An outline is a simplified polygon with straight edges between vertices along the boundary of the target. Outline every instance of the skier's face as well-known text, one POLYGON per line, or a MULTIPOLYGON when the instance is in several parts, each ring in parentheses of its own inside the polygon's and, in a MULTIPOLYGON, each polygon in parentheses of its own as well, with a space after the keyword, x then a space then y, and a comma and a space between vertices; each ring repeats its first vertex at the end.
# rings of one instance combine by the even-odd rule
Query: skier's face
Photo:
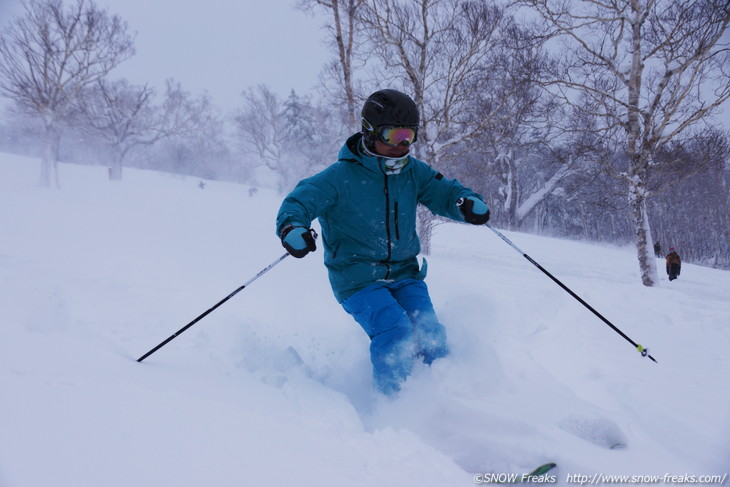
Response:
POLYGON ((409 146, 403 145, 391 146, 384 143, 378 139, 376 139, 375 144, 375 152, 379 155, 391 158, 395 158, 404 157, 409 151, 409 146))

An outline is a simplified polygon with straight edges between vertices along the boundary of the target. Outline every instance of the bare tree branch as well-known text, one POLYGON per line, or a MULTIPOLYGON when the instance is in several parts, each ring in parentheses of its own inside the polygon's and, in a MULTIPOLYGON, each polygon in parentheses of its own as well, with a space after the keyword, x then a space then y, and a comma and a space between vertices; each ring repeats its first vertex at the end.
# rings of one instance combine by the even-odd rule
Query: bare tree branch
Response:
POLYGON ((607 145, 625 148, 627 167, 621 174, 627 182, 630 217, 633 223, 642 282, 651 287, 657 278, 651 250, 652 245, 645 200, 652 194, 647 184, 649 169, 662 164, 656 156, 670 142, 680 140, 730 99, 730 78, 725 70, 730 59, 726 34, 730 20, 730 4, 725 0, 639 0, 617 1, 575 0, 517 0, 518 4, 528 6, 538 13, 542 21, 537 32, 548 32, 551 38, 562 43, 563 64, 542 85, 577 111, 601 123, 591 128, 607 145))
POLYGON ((84 88, 103 78, 117 65, 134 54, 133 41, 126 24, 121 18, 98 8, 92 0, 78 0, 66 9, 61 0, 24 0, 24 14, 12 21, 0 37, 0 94, 13 100, 20 109, 43 120, 45 128, 45 149, 41 167, 41 184, 47 187, 51 186, 51 172, 55 172, 56 184, 59 184, 55 155, 59 134, 58 122, 66 116, 70 106, 84 88))

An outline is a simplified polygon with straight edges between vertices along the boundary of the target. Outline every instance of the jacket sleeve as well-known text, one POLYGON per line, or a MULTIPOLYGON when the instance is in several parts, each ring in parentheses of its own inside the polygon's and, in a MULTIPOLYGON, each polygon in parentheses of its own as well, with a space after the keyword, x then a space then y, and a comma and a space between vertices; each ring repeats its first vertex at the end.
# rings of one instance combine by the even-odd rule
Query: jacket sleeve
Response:
POLYGON ((419 160, 417 169, 418 172, 419 182, 418 202, 425 206, 435 214, 449 218, 458 221, 464 221, 463 216, 457 205, 457 201, 461 198, 472 196, 483 200, 482 196, 470 189, 464 186, 455 179, 449 179, 445 177, 439 172, 419 160))
POLYGON ((281 238, 281 230, 288 225, 300 226, 308 228, 313 220, 319 216, 337 201, 337 189, 332 182, 335 170, 334 165, 314 176, 300 181, 294 189, 286 196, 281 205, 276 220, 276 234, 281 238))

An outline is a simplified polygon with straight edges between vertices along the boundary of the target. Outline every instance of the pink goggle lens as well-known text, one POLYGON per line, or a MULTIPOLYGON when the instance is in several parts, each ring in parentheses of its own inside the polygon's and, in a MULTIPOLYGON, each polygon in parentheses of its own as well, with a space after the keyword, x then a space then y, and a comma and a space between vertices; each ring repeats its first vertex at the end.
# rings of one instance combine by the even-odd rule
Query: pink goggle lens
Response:
POLYGON ((390 146, 396 146, 402 144, 409 146, 415 141, 416 135, 416 130, 411 127, 382 127, 379 133, 381 141, 390 146))

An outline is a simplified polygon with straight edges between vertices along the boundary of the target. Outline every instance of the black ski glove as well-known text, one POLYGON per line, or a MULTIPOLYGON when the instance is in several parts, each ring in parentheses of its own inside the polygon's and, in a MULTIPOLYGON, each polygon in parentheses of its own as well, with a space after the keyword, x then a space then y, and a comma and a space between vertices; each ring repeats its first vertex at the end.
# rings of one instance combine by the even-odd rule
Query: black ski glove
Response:
POLYGON ((457 203, 466 222, 476 225, 482 225, 488 222, 490 215, 490 211, 485 202, 475 197, 471 197, 460 198, 457 203))
POLYGON ((281 236, 282 244, 289 254, 296 258, 302 258, 310 252, 316 250, 316 242, 315 244, 316 233, 311 229, 299 226, 288 225, 282 229, 281 236))

